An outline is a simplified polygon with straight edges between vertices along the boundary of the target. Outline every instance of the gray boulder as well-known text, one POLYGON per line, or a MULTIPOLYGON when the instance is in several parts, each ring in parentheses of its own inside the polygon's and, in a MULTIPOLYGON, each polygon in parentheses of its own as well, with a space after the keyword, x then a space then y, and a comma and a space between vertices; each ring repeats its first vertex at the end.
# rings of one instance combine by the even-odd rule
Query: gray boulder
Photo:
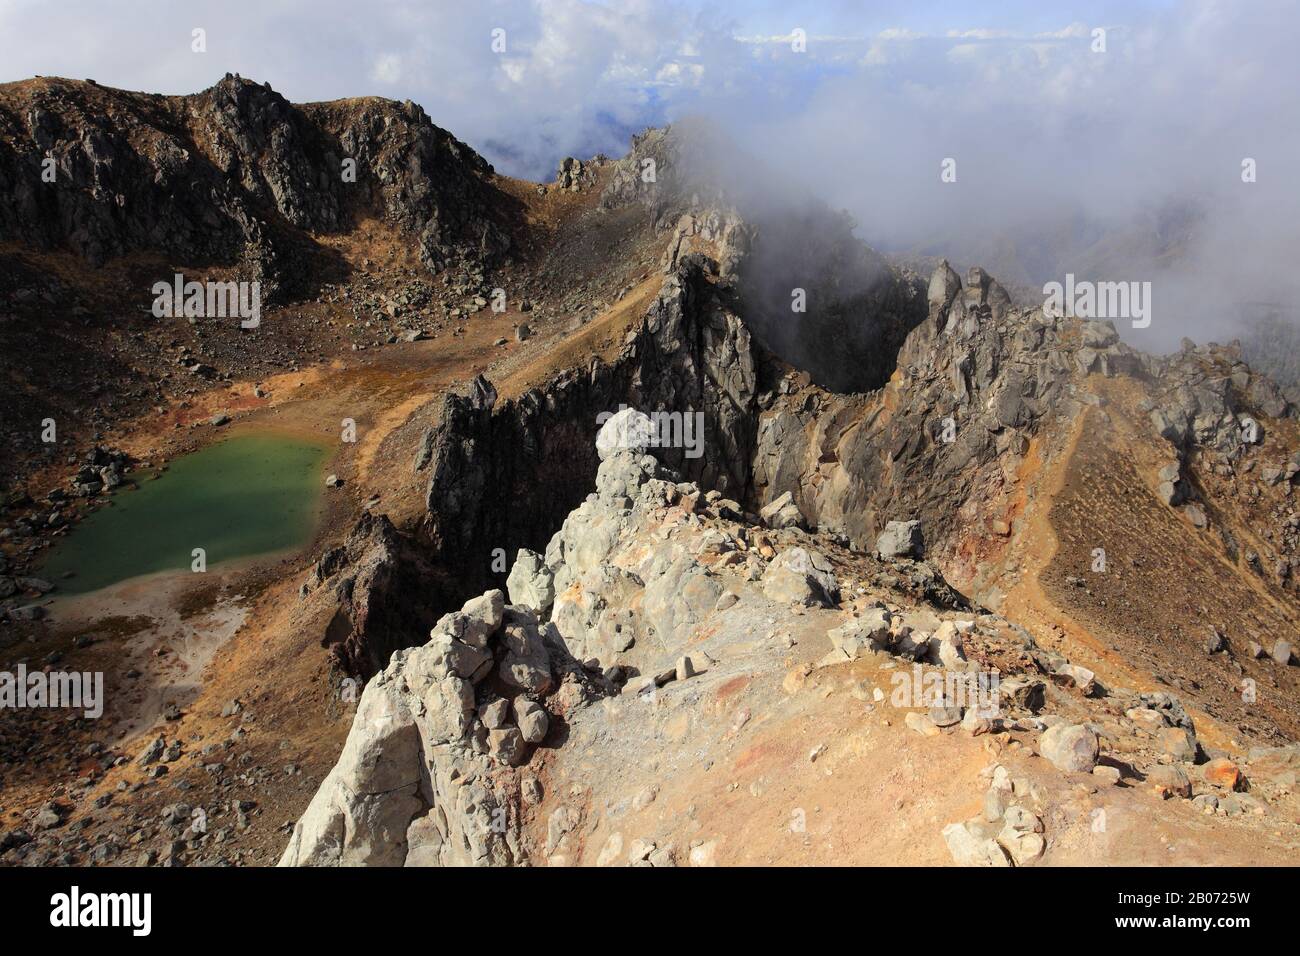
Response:
POLYGON ((983 829, 978 823, 952 823, 943 829, 942 835, 955 863, 962 866, 993 867, 1011 867, 1011 862, 1005 850, 992 838, 984 834, 983 829))
POLYGON ((549 728, 549 718, 547 712, 537 702, 521 695, 515 698, 513 703, 516 722, 525 741, 532 744, 539 744, 545 737, 549 728))
POLYGON ((520 549, 507 579, 507 588, 510 604, 531 607, 544 620, 553 605, 555 595, 553 574, 541 555, 528 549, 520 549))
POLYGON ((1083 725, 1062 723, 1054 726, 1044 732, 1040 741, 1040 753, 1062 772, 1090 772, 1096 764, 1099 750, 1098 738, 1092 730, 1083 725))
POLYGON ((804 526, 804 517, 795 503, 791 492, 786 491, 761 509, 759 514, 765 525, 771 528, 778 530, 804 526))
POLYGON ((795 546, 779 554, 768 567, 763 576, 763 592, 769 599, 784 603, 798 603, 810 606, 832 606, 839 602, 839 587, 830 562, 820 553, 795 546))
POLYGON ((919 520, 889 521, 884 530, 877 538, 875 549, 878 556, 883 560, 893 560, 903 558, 920 559, 923 554, 923 538, 919 520))
POLYGON ((488 687, 487 678, 536 694, 546 693, 554 683, 549 653, 530 608, 506 606, 500 590, 487 592, 438 621, 426 646, 396 651, 386 668, 367 683, 341 755, 299 820, 279 864, 285 865, 507 865, 523 862, 517 822, 504 814, 517 795, 517 784, 501 768, 525 764, 547 728, 546 712, 535 701, 498 697, 477 708, 475 683, 488 687))
POLYGON ((620 451, 628 451, 641 454, 654 445, 655 429, 653 421, 645 414, 635 409, 627 408, 616 413, 606 420, 597 434, 596 447, 599 458, 603 461, 620 451))

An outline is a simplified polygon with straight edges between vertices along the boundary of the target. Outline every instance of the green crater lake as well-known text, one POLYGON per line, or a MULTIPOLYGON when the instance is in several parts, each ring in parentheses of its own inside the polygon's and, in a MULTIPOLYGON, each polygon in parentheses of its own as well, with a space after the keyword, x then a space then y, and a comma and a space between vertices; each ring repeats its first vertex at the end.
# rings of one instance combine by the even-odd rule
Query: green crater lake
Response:
POLYGON ((278 434, 238 434, 173 461, 157 481, 141 475, 138 489, 123 488, 111 497, 113 503, 84 518, 53 549, 38 573, 58 585, 58 593, 84 593, 139 576, 168 571, 190 571, 195 547, 205 549, 207 569, 237 559, 298 548, 307 543, 317 523, 323 484, 322 470, 328 451, 326 444, 278 434))

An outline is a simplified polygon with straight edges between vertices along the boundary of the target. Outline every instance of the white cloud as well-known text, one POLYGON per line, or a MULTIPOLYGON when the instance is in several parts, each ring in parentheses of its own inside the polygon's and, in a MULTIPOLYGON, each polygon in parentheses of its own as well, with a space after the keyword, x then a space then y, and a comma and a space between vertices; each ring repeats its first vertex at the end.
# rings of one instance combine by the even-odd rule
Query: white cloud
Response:
POLYGON ((399 54, 383 54, 375 59, 370 74, 371 79, 379 83, 390 84, 398 83, 401 79, 402 71, 401 66, 402 60, 399 54))
POLYGON ((1091 27, 1081 22, 1075 22, 1059 30, 1039 33, 1035 35, 1040 38, 1073 39, 1088 38, 1091 34, 1091 27))
POLYGON ((912 40, 921 38, 925 35, 906 28, 888 28, 881 31, 876 35, 878 39, 887 41, 902 40, 912 40))
POLYGON ((664 85, 683 86, 697 86, 703 81, 705 73, 704 67, 697 63, 684 63, 675 61, 664 64, 657 72, 655 78, 656 82, 664 85))

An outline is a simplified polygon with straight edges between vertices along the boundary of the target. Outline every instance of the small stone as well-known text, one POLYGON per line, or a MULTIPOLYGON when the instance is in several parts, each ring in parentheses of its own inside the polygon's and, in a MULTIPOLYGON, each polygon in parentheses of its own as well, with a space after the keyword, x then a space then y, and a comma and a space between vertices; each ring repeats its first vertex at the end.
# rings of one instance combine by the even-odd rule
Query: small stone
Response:
POLYGON ((596 865, 601 868, 612 864, 621 857, 623 850, 623 838, 621 833, 615 832, 608 839, 597 856, 596 865))
POLYGON ((137 764, 141 766, 146 766, 155 762, 162 757, 165 749, 165 740, 161 737, 157 737, 149 743, 136 759, 137 764))
POLYGON ((985 820, 990 823, 994 823, 1002 819, 1012 801, 1012 795, 1010 791, 991 787, 985 794, 983 815, 985 820))
POLYGON ((1017 867, 1029 865, 1043 855, 1046 845, 1045 841, 1042 835, 1036 832, 1025 832, 1006 828, 998 835, 997 843, 1007 852, 1017 867))
POLYGON ((627 857, 627 862, 633 866, 647 860, 657 847, 653 842, 639 838, 632 841, 627 857))
POLYGON ((717 841, 706 841, 692 847, 689 854, 689 862, 692 867, 712 867, 716 865, 715 861, 717 845, 717 841))
POLYGON ((1142 729, 1153 735, 1158 734, 1166 725, 1164 718, 1158 711, 1148 708, 1130 708, 1125 712, 1127 717, 1142 729))
POLYGON ((1157 765, 1148 771, 1146 781, 1148 786, 1163 797, 1175 796, 1190 798, 1192 794, 1192 786, 1186 772, 1178 765, 1157 765))
POLYGON ((1011 862, 1005 850, 994 841, 975 832, 965 823, 953 823, 943 828, 942 835, 953 859, 958 865, 988 867, 1011 867, 1011 862))
POLYGON ((673 844, 669 844, 663 847, 657 848, 649 855, 648 860, 651 866, 658 868, 671 867, 676 867, 676 862, 673 844))
POLYGON ((509 725, 510 701, 504 698, 498 698, 487 703, 480 707, 479 714, 484 726, 491 730, 503 729, 509 725))
POLYGON ((515 727, 509 727, 489 731, 489 740, 488 744, 489 752, 492 756, 510 766, 518 766, 525 762, 527 751, 526 743, 519 728, 515 727))
POLYGON ((991 720, 981 716, 976 708, 970 708, 965 713, 961 722, 961 728, 973 736, 979 736, 991 732, 993 725, 991 720))
POLYGON ((1194 761, 1197 753, 1197 744, 1194 736, 1184 728, 1174 727, 1166 727, 1159 732, 1158 738, 1165 752, 1176 760, 1189 763, 1194 761))
POLYGON ((538 703, 523 695, 519 695, 514 700, 514 709, 516 721, 525 741, 534 744, 540 743, 545 737, 549 729, 549 717, 547 711, 538 703))
POLYGON ((1119 769, 1113 766, 1101 765, 1093 767, 1092 775, 1101 782, 1109 786, 1115 786, 1119 784, 1121 777, 1121 773, 1119 769))
POLYGON ((911 711, 906 714, 904 721, 907 726, 920 734, 933 737, 941 734, 941 730, 930 717, 919 712, 911 711))
POLYGON ((676 680, 683 681, 691 677, 695 676, 697 672, 695 668, 691 657, 687 656, 681 656, 676 663, 675 674, 676 680))
POLYGON ((875 549, 878 557, 882 560, 896 560, 902 558, 920 559, 923 555, 924 543, 919 520, 887 522, 885 529, 877 538, 875 549))

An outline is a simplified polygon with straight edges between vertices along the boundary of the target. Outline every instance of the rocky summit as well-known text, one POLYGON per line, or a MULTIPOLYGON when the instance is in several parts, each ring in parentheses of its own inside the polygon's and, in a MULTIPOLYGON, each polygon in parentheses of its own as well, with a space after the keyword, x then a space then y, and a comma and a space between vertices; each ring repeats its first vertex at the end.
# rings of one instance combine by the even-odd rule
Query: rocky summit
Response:
POLYGON ((1076 865, 1294 865, 1300 858, 1300 395, 1248 364, 1239 346, 1191 342, 1160 356, 1126 342, 1124 322, 1070 315, 975 266, 882 255, 827 205, 758 202, 727 175, 725 137, 700 119, 639 131, 624 156, 563 156, 545 182, 507 176, 414 104, 371 97, 296 105, 265 84, 230 73, 199 94, 166 96, 44 76, 0 85, 0 348, 4 496, 0 538, 0 864, 15 865, 529 866, 930 865, 1013 868, 1076 865), (74 546, 112 516, 121 536, 156 535, 157 570, 84 591, 74 546), (183 492, 186 457, 240 434, 306 445, 300 464, 204 475, 203 494, 183 492), (252 497, 293 532, 235 554, 220 521, 187 521, 220 505, 213 490, 252 497), (148 482, 177 482, 176 511, 143 512, 132 500, 148 482), (259 321, 208 304, 255 282, 259 321), (158 282, 180 307, 155 311, 158 282))

